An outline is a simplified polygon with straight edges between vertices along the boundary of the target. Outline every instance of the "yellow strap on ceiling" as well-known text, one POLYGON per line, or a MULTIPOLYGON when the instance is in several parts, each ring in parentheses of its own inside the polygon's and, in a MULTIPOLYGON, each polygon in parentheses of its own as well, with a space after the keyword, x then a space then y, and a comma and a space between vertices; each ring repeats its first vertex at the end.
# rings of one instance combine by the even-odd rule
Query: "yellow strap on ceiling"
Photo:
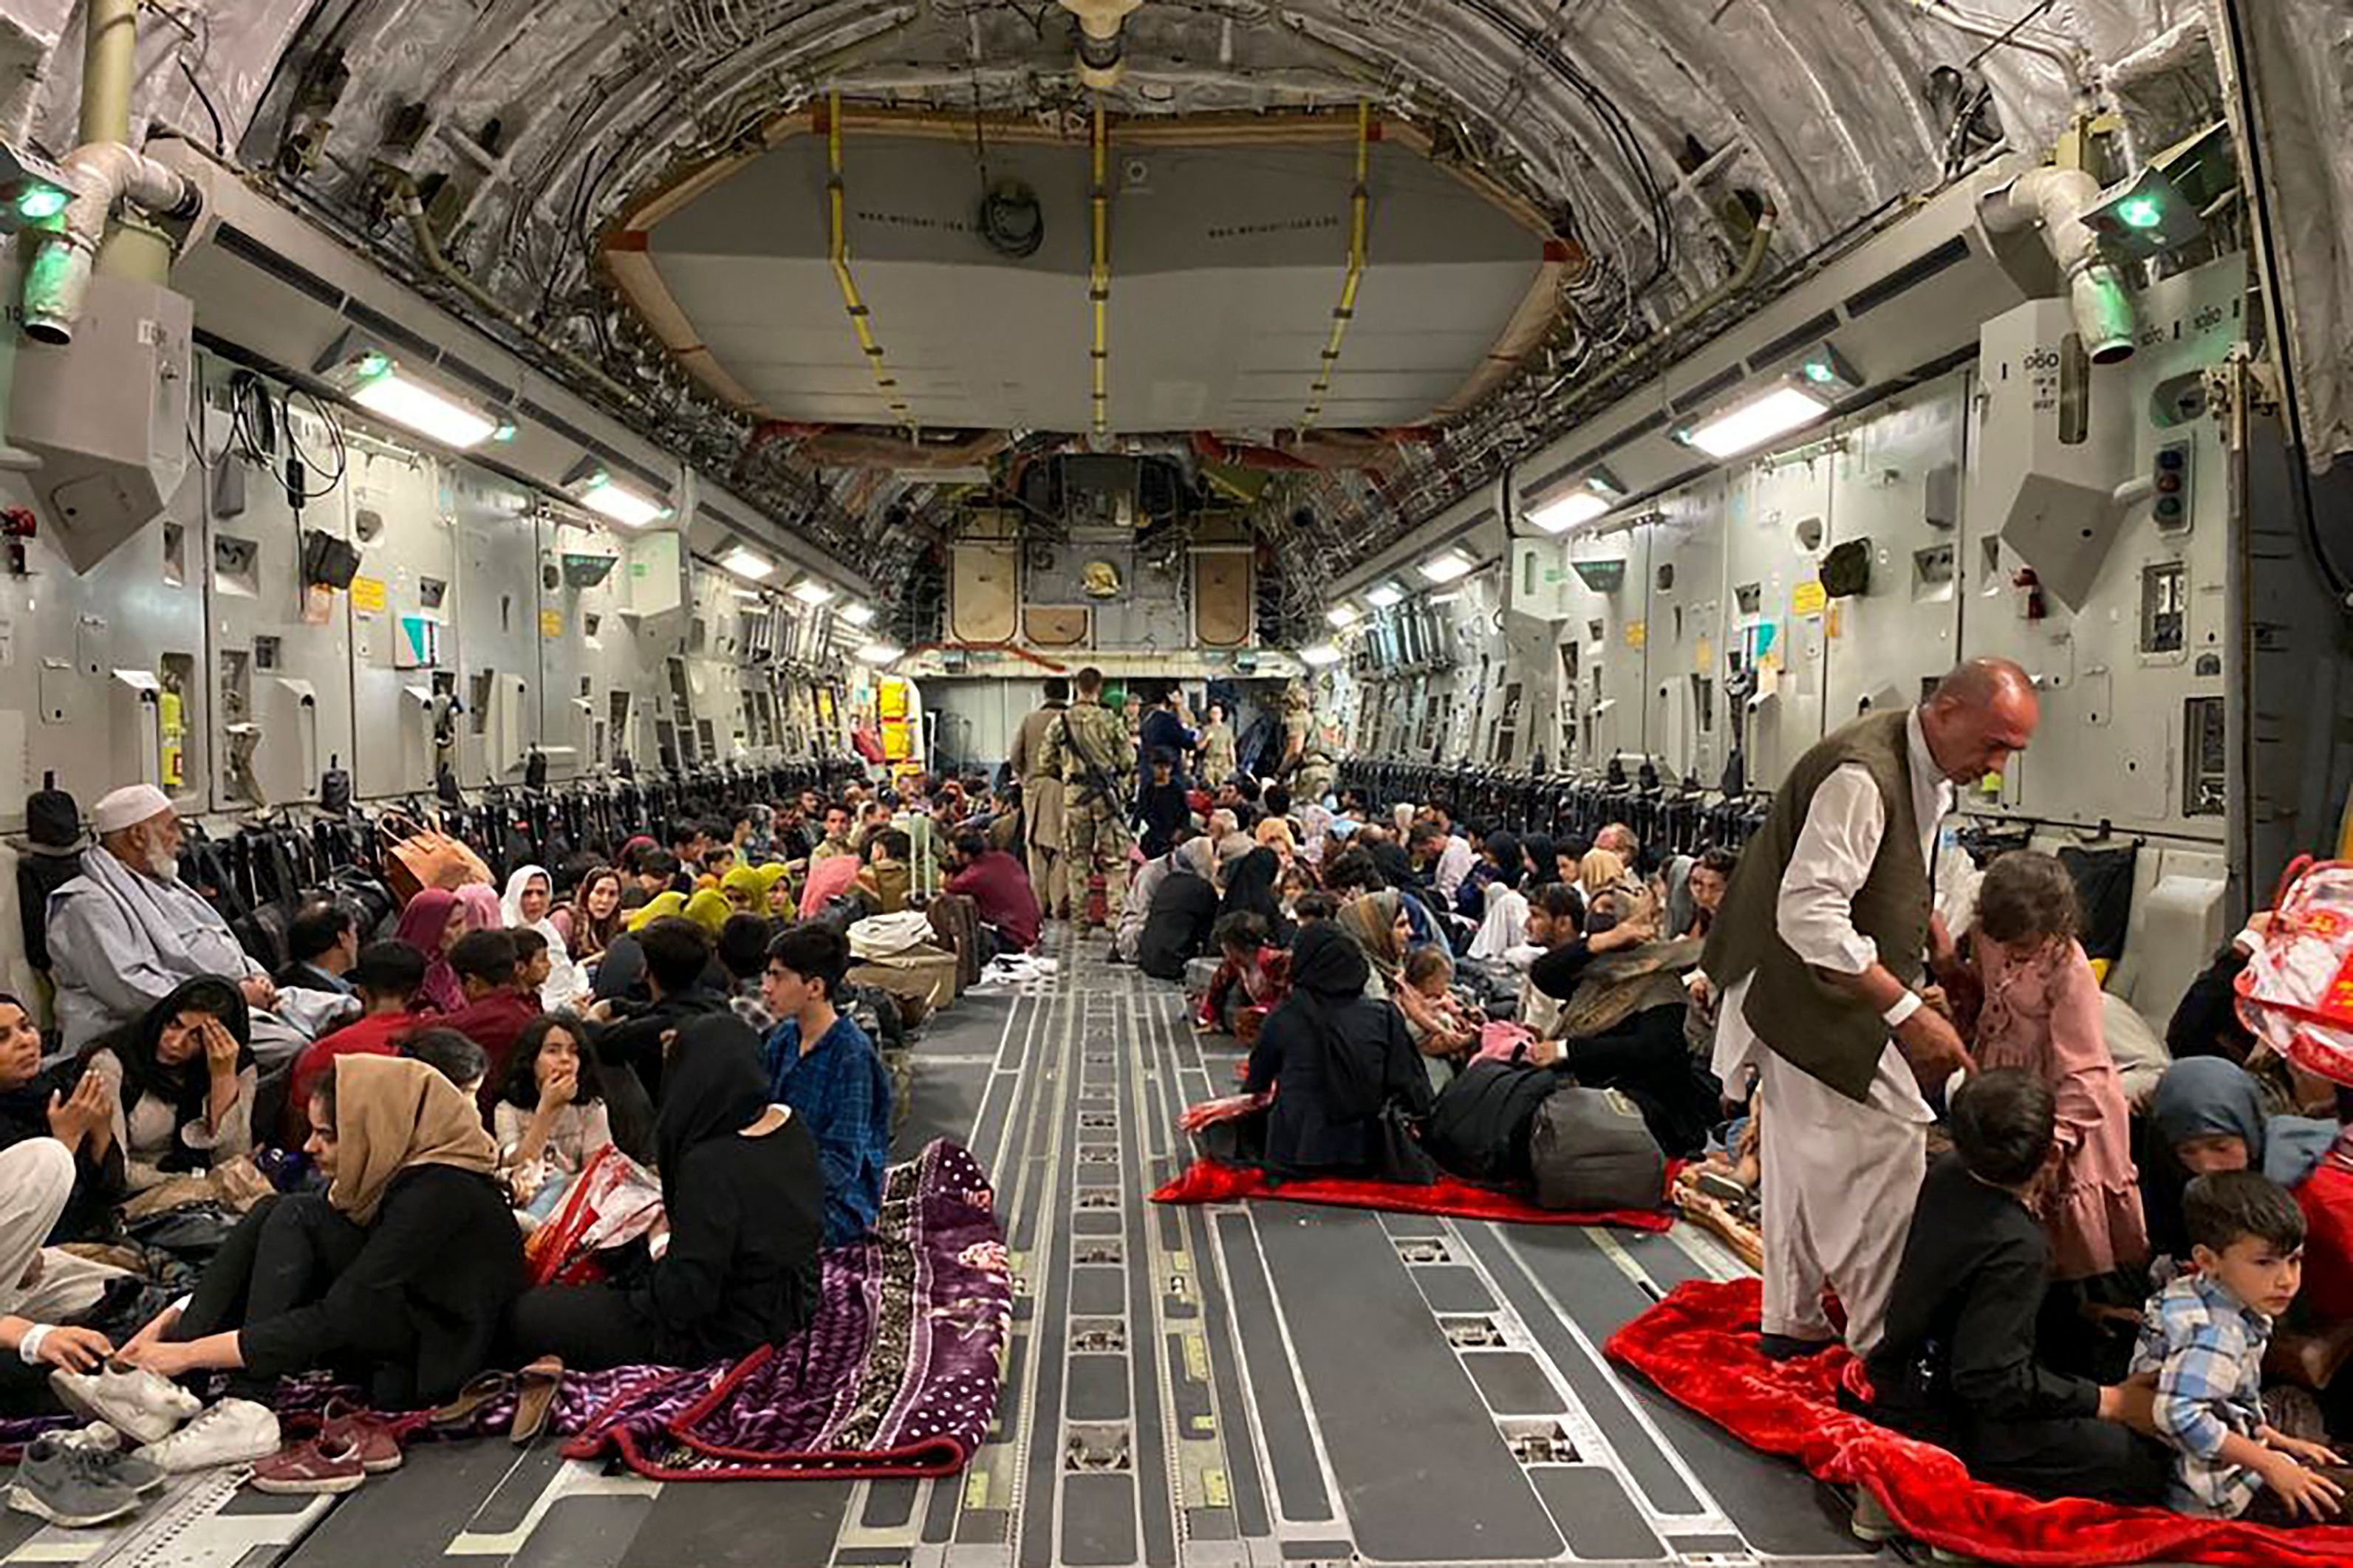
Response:
POLYGON ((1091 202, 1092 233, 1092 259, 1089 294, 1092 310, 1091 384, 1092 425, 1097 437, 1108 434, 1107 385, 1107 316, 1111 272, 1108 231, 1107 135, 1106 112, 1100 94, 1093 99, 1091 134, 1092 168, 1091 202))
POLYGON ((915 427, 911 409, 899 392, 898 383, 885 366, 882 349, 872 332, 871 310, 861 299, 849 267, 846 234, 845 189, 842 169, 842 114, 839 92, 828 94, 827 109, 828 177, 829 261, 859 344, 890 411, 911 430, 915 427))
POLYGON ((1320 418, 1333 380, 1344 340, 1353 317, 1366 259, 1368 195, 1367 182, 1372 121, 1369 101, 1360 101, 1358 108, 1354 184, 1352 188, 1349 257, 1340 300, 1333 310, 1330 336, 1321 353, 1321 365, 1301 423, 1302 430, 1312 429, 1320 418))

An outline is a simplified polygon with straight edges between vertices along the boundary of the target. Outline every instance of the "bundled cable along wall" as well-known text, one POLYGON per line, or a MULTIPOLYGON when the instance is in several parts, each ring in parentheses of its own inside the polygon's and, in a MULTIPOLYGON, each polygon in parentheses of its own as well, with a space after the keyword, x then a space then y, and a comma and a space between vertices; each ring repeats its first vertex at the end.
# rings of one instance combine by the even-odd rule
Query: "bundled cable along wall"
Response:
POLYGON ((1091 181, 1092 261, 1090 274, 1090 299, 1092 314, 1091 397, 1092 430, 1099 437, 1108 434, 1107 385, 1107 314, 1111 272, 1108 239, 1107 126, 1104 104, 1099 95, 1092 104, 1091 137, 1092 165, 1091 181))
POLYGON ((860 295, 849 261, 846 233, 846 201, 842 155, 842 117, 839 92, 828 94, 825 113, 828 163, 828 200, 829 230, 828 258, 857 339, 888 408, 900 423, 912 428, 915 424, 909 405, 899 392, 898 384, 884 363, 883 352, 872 331, 871 313, 860 295))
POLYGON ((1334 309, 1328 340, 1321 353, 1321 364, 1302 419, 1302 431, 1312 429, 1321 417, 1349 324, 1353 318, 1366 260, 1369 147, 1372 135, 1372 121, 1369 102, 1358 103, 1353 187, 1351 196, 1350 244, 1347 265, 1339 302, 1334 309))

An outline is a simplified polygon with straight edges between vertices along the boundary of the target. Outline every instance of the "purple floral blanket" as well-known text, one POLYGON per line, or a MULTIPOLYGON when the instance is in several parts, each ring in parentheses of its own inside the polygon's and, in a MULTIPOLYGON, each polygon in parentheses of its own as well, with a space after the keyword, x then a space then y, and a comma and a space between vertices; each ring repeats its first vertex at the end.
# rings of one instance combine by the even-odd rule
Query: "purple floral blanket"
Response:
MULTIPOLYGON (((944 1475, 962 1468, 991 1425, 1011 1319, 1011 1279, 987 1175, 965 1148, 942 1139, 887 1173, 876 1229, 865 1241, 824 1254, 820 1309, 804 1331, 735 1364, 692 1368, 638 1366, 566 1375, 550 1420, 574 1458, 613 1455, 649 1477, 681 1480, 944 1475)), ((314 1414, 335 1390, 330 1378, 290 1381, 277 1401, 282 1415, 314 1414)), ((484 1405, 465 1435, 504 1433, 512 1419, 512 1396, 484 1405)), ((0 1421, 0 1459, 8 1447, 58 1423, 0 1421)), ((421 1415, 402 1423, 417 1438, 429 1434, 421 1415)))

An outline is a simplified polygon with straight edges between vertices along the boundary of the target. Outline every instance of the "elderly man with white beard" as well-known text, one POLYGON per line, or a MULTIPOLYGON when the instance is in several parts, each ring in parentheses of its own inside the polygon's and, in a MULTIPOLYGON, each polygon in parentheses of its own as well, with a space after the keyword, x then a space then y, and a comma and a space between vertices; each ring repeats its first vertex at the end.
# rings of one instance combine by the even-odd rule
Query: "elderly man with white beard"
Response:
POLYGON ((99 844, 82 856, 82 874, 51 893, 45 910, 58 1017, 66 1052, 75 1052, 112 1028, 135 1021, 186 981, 213 974, 235 982, 253 1011, 252 1047, 264 1070, 299 1051, 312 1033, 350 1007, 350 998, 274 986, 263 967, 244 950, 217 910, 178 879, 181 822, 167 795, 143 783, 117 789, 98 801, 91 816, 99 844))

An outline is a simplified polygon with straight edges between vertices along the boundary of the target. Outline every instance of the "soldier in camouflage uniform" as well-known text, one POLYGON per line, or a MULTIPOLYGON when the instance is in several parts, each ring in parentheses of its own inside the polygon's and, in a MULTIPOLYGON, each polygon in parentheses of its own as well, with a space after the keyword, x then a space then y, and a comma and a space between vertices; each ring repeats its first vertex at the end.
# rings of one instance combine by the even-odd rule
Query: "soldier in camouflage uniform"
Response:
POLYGON ((1287 784, 1295 801, 1302 805, 1321 801, 1332 788, 1335 778, 1335 765, 1324 743, 1305 683, 1294 679, 1284 693, 1283 752, 1277 776, 1287 784))
POLYGON ((1064 787, 1063 867, 1068 879, 1070 914, 1073 922, 1088 922, 1088 881, 1099 859, 1104 864, 1106 920, 1114 920, 1124 903, 1132 838, 1125 786, 1132 774, 1134 752, 1123 719, 1101 705, 1103 679, 1098 668, 1082 668, 1076 679, 1076 700, 1048 725, 1045 749, 1060 762, 1064 787))

